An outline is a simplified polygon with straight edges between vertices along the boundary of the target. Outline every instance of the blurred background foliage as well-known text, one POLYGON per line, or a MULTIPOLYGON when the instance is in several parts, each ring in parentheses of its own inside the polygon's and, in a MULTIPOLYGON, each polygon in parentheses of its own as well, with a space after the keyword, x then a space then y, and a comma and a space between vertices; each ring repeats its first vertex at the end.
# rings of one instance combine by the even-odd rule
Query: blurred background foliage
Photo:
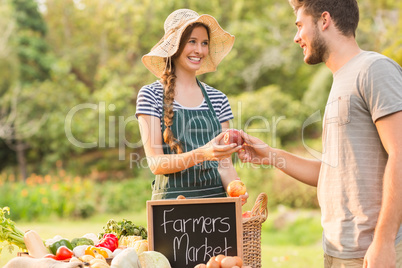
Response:
MULTIPOLYGON (((224 29, 237 37, 234 48, 220 65, 217 72, 199 76, 200 79, 228 95, 235 117, 231 126, 243 129, 277 147, 282 147, 310 158, 303 145, 320 152, 321 125, 319 121, 303 129, 303 123, 315 112, 322 116, 333 76, 325 65, 309 66, 304 63, 302 49, 292 41, 296 31, 294 14, 287 1, 259 0, 217 0, 213 1, 179 0, 0 0, 0 171, 2 178, 0 207, 7 205, 6 192, 19 192, 29 187, 29 178, 52 176, 48 183, 37 187, 24 197, 30 204, 35 202, 37 192, 59 206, 64 203, 44 194, 51 192, 53 181, 83 203, 79 208, 72 206, 58 216, 75 216, 93 211, 101 204, 103 210, 120 205, 99 202, 99 196, 136 196, 124 190, 139 188, 146 194, 153 176, 148 170, 142 149, 137 120, 134 116, 137 93, 142 86, 157 80, 143 65, 140 59, 163 37, 163 22, 174 9, 185 8, 213 15, 224 29), (76 184, 91 188, 91 194, 85 195, 74 188, 76 184), (64 181, 65 177, 78 178, 75 183, 64 181), (62 180, 57 174, 61 169, 67 174, 62 180)), ((361 19, 357 33, 357 39, 362 49, 380 52, 402 64, 402 2, 389 0, 359 0, 361 19)), ((297 183, 275 169, 242 164, 235 160, 236 167, 241 178, 246 181, 253 201, 259 192, 266 191, 270 197, 269 206, 283 204, 294 207, 317 207, 314 189, 297 183)))
POLYGON ((112 213, 116 214, 127 211, 144 212, 146 202, 151 194, 151 188, 148 180, 142 178, 136 179, 125 179, 116 184, 116 180, 108 180, 101 182, 90 179, 77 176, 71 176, 62 169, 58 169, 57 172, 43 176, 35 174, 30 175, 25 182, 18 180, 11 175, 6 178, 3 176, 0 177, 0 201, 1 207, 9 206, 13 212, 9 216, 15 220, 28 222, 33 220, 40 221, 57 218, 62 219, 86 219, 95 215, 112 213))

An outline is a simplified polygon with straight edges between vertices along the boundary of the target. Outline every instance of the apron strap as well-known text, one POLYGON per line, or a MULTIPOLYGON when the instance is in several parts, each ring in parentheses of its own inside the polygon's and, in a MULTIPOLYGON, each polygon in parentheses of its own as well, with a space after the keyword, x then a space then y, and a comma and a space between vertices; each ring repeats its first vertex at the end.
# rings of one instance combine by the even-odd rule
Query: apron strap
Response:
MULTIPOLYGON (((188 197, 222 197, 226 196, 225 190, 223 189, 220 175, 218 171, 218 166, 216 161, 205 161, 197 165, 172 174, 156 175, 153 185, 153 199, 157 199, 176 198, 177 194, 182 194, 188 197)), ((208 127, 208 134, 202 131, 190 132, 185 131, 181 134, 188 135, 184 137, 183 144, 188 150, 192 150, 195 144, 206 143, 221 130, 221 125, 203 84, 197 79, 197 83, 201 90, 205 100, 208 105, 208 109, 197 110, 185 109, 175 113, 174 123, 172 131, 175 133, 186 127, 186 123, 191 123, 192 128, 197 129, 208 127), (205 120, 197 120, 200 116, 205 118, 205 120), (193 117, 196 120, 192 121, 193 117)), ((169 154, 173 153, 168 146, 164 146, 164 153, 169 154)), ((162 132, 166 129, 164 122, 164 112, 162 112, 162 132)), ((165 98, 165 94, 163 91, 163 101, 165 98)))
MULTIPOLYGON (((216 118, 217 116, 213 106, 205 89, 202 83, 196 78, 196 80, 199 86, 200 87, 203 94, 204 98, 207 103, 210 110, 216 118)), ((165 127, 164 120, 164 106, 165 92, 163 87, 162 105, 162 114, 161 118, 162 126, 162 134, 163 132, 165 127)), ((174 105, 173 102, 172 105, 174 105)))
POLYGON ((211 102, 207 93, 204 87, 201 82, 197 79, 197 82, 202 91, 203 94, 206 101, 211 112, 213 113, 215 117, 217 117, 216 113, 211 102))

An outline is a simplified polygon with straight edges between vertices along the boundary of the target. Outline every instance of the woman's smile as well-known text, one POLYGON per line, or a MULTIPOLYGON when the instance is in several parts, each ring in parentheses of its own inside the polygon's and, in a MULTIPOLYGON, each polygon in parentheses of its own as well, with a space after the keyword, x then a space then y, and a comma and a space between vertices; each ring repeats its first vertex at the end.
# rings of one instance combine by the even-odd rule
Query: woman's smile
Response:
POLYGON ((205 27, 201 26, 194 28, 189 39, 186 44, 182 52, 179 57, 175 60, 175 64, 176 68, 181 69, 187 72, 195 73, 200 69, 203 62, 204 57, 208 55, 209 51, 209 44, 208 33, 205 27))

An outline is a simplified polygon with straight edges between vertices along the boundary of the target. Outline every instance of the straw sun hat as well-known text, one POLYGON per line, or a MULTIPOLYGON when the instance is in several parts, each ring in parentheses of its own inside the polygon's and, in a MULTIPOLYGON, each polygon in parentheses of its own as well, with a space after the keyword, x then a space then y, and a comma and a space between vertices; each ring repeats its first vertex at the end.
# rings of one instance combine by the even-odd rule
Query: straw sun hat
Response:
POLYGON ((218 65, 225 56, 229 53, 233 46, 235 37, 222 29, 214 17, 204 14, 205 15, 200 15, 194 11, 187 9, 179 9, 170 14, 167 18, 164 24, 165 33, 162 39, 152 48, 150 52, 142 57, 142 61, 147 68, 155 75, 160 78, 162 76, 167 64, 165 59, 174 55, 177 51, 179 47, 181 37, 186 28, 190 25, 196 22, 200 22, 208 27, 210 36, 209 45, 209 54, 205 57, 200 69, 196 73, 196 75, 215 71, 218 65))

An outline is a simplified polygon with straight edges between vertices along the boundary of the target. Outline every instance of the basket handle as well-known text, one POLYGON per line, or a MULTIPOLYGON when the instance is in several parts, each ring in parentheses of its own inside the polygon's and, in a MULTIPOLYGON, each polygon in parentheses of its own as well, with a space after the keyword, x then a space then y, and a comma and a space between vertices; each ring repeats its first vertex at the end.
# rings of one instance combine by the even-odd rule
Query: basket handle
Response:
POLYGON ((267 206, 268 198, 266 193, 260 193, 257 198, 254 205, 252 210, 251 213, 254 216, 263 216, 264 220, 264 222, 268 215, 268 210, 267 206))

